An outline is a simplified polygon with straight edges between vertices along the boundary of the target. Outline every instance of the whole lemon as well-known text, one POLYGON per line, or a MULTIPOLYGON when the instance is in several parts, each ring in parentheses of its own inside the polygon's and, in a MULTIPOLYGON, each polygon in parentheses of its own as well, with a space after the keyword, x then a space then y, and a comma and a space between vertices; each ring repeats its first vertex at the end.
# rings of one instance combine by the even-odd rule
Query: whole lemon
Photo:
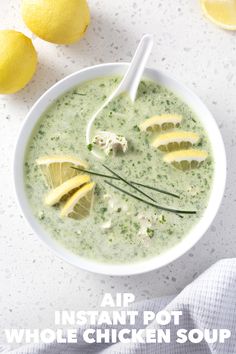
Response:
POLYGON ((79 40, 84 34, 90 22, 90 12, 86 0, 22 0, 22 15, 25 23, 32 32, 40 38, 49 42, 60 44, 70 44, 79 40))
POLYGON ((30 38, 19 32, 12 30, 1 30, 0 33, 0 94, 9 94, 17 92, 21 89, 30 81, 36 70, 37 62, 37 55, 34 47, 30 38))

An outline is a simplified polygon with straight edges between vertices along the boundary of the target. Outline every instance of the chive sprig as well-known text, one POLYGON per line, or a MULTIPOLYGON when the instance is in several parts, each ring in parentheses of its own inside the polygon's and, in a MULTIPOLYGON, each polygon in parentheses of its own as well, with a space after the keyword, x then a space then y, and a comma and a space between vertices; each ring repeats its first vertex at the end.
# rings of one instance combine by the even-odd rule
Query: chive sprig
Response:
MULTIPOLYGON (((160 193, 168 195, 175 198, 180 198, 180 196, 174 193, 158 188, 157 187, 144 184, 134 181, 130 181, 131 184, 135 185, 148 189, 156 191, 160 193)), ((115 180, 119 180, 120 178, 110 175, 108 175, 94 171, 89 170, 76 167, 73 166, 72 168, 78 170, 78 171, 87 173, 93 175, 101 177, 115 180)))
POLYGON ((190 214, 188 215, 196 214, 196 211, 186 210, 181 210, 173 208, 165 207, 157 204, 156 200, 149 195, 144 192, 139 188, 134 185, 138 185, 142 187, 147 188, 178 198, 180 198, 178 195, 150 186, 145 185, 137 182, 129 181, 117 173, 107 166, 103 164, 102 166, 108 170, 112 175, 108 175, 101 173, 89 170, 76 167, 72 167, 72 168, 82 172, 88 173, 92 175, 100 176, 101 177, 115 180, 119 180, 123 182, 150 200, 151 202, 136 195, 106 180, 104 182, 113 188, 133 198, 150 206, 157 208, 157 209, 177 214, 180 218, 184 217, 180 214, 190 214))
POLYGON ((104 182, 112 187, 129 196, 146 204, 161 210, 174 213, 177 214, 181 217, 183 217, 179 214, 196 214, 196 211, 180 210, 170 208, 161 206, 155 203, 150 202, 139 197, 113 184, 108 181, 105 180, 104 182))

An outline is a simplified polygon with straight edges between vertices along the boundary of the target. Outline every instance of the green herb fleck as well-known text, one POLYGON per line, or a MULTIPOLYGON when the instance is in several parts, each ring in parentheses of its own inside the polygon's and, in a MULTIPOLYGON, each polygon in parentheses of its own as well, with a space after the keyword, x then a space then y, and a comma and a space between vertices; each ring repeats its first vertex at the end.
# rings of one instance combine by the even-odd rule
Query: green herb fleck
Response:
POLYGON ((102 214, 103 213, 104 213, 108 210, 106 209, 108 208, 104 207, 100 209, 102 214))
POLYGON ((164 215, 161 215, 159 219, 159 223, 164 224, 166 221, 166 219, 164 215))
POLYGON ((147 228, 147 234, 149 238, 153 238, 154 236, 154 230, 150 228, 147 228))
POLYGON ((139 132, 140 132, 140 127, 139 129, 138 125, 134 125, 136 126, 133 126, 133 130, 139 132))

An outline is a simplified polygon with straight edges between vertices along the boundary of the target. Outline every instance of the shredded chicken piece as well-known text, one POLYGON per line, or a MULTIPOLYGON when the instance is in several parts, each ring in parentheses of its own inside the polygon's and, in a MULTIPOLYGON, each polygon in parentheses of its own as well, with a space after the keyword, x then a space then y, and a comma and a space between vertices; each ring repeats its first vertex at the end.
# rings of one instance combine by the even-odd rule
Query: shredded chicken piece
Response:
POLYGON ((138 219, 140 224, 140 228, 138 234, 138 235, 143 237, 147 237, 147 236, 151 238, 153 235, 154 230, 153 230, 156 226, 156 220, 154 217, 141 213, 138 214, 138 219))
POLYGON ((112 227, 112 223, 111 220, 107 220, 109 221, 104 222, 101 226, 102 229, 107 230, 111 228, 112 227))
POLYGON ((100 131, 94 138, 92 143, 98 146, 103 150, 106 155, 108 155, 112 152, 114 155, 117 151, 121 151, 124 153, 127 151, 128 147, 128 143, 125 137, 116 134, 108 131, 100 131))
POLYGON ((109 194, 105 194, 103 197, 104 201, 108 202, 107 203, 108 209, 108 211, 112 213, 115 212, 119 211, 128 212, 128 207, 126 203, 120 200, 120 199, 113 195, 109 194))

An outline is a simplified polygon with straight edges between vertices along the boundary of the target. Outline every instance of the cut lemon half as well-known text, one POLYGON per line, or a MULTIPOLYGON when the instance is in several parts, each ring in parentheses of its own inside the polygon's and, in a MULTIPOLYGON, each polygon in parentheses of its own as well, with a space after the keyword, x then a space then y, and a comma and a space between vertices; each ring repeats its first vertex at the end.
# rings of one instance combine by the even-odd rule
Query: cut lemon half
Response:
POLYGON ((191 149, 189 150, 181 150, 173 152, 171 152, 165 155, 163 159, 166 163, 172 164, 177 168, 184 170, 190 170, 188 169, 199 167, 202 162, 207 158, 208 154, 206 151, 191 149))
POLYGON ((178 150, 187 149, 199 141, 199 135, 195 133, 186 131, 172 131, 174 132, 165 133, 160 135, 152 141, 152 146, 157 148, 165 152, 178 150))
POLYGON ((171 129, 175 127, 178 127, 182 120, 182 116, 181 115, 173 114, 164 114, 162 115, 156 115, 148 119, 147 119, 140 124, 139 127, 141 131, 158 131, 171 129))
POLYGON ((236 30, 236 0, 201 0, 201 3, 203 11, 207 17, 209 19, 217 25, 225 29, 230 30, 236 30))
POLYGON ((61 216, 64 217, 70 217, 76 219, 82 219, 88 216, 89 215, 93 205, 95 183, 91 181, 91 183, 86 184, 83 186, 68 199, 61 211, 61 216))
POLYGON ((50 192, 46 197, 45 200, 45 205, 50 206, 54 205, 60 201, 63 197, 67 195, 74 190, 89 182, 91 178, 87 175, 78 175, 66 181, 59 186, 52 190, 50 192))
POLYGON ((81 160, 71 156, 65 155, 56 155, 54 156, 47 156, 41 157, 36 160, 36 164, 40 167, 48 185, 52 188, 56 188, 67 180, 81 173, 81 172, 72 168, 73 167, 78 167, 84 169, 88 167, 87 163, 81 160))

